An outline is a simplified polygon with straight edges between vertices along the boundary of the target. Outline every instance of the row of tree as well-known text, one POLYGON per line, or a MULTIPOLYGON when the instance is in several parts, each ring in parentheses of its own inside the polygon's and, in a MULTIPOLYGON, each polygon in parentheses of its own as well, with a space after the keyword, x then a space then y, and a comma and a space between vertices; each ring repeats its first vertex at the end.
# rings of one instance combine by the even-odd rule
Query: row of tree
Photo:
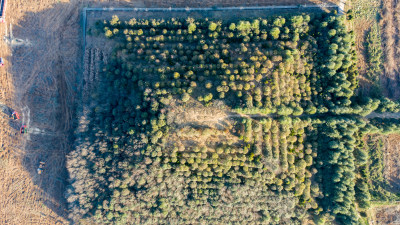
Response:
POLYGON ((354 40, 352 33, 347 31, 344 25, 344 17, 330 16, 317 16, 311 19, 309 15, 301 15, 288 18, 278 17, 269 20, 257 19, 250 21, 239 21, 235 23, 226 23, 222 21, 196 20, 192 19, 146 20, 122 22, 116 17, 97 25, 106 32, 120 28, 123 33, 117 33, 113 38, 120 40, 126 44, 121 44, 115 55, 123 54, 130 56, 119 65, 118 61, 110 70, 116 73, 111 75, 116 78, 123 74, 122 81, 131 79, 152 90, 158 98, 164 98, 171 94, 180 95, 184 102, 189 101, 191 97, 208 105, 215 99, 222 100, 233 107, 250 109, 255 108, 276 112, 281 115, 300 115, 304 112, 309 114, 324 113, 331 109, 334 114, 351 104, 350 98, 357 83, 356 77, 355 54, 352 44, 354 40), (178 29, 169 29, 172 23, 178 29), (329 57, 324 56, 325 51, 329 53, 329 57), (131 60, 136 60, 135 67, 131 60))

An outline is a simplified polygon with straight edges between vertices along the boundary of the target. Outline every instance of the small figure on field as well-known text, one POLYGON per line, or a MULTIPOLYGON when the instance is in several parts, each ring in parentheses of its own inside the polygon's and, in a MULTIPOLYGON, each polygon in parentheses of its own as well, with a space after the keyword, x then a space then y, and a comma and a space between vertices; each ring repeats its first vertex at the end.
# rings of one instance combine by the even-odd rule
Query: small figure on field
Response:
POLYGON ((26 125, 23 125, 20 129, 20 133, 23 134, 27 133, 28 131, 26 125))
POLYGON ((45 164, 46 163, 41 161, 39 164, 39 166, 37 170, 38 174, 40 175, 43 171, 45 164))
POLYGON ((0 67, 4 66, 4 62, 3 58, 0 57, 0 67))

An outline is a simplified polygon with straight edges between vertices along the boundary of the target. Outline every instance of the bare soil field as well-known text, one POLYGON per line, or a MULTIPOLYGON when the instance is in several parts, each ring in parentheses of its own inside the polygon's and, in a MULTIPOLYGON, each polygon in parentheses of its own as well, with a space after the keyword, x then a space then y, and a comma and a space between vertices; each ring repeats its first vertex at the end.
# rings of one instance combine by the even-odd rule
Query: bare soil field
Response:
MULTIPOLYGON (((83 70, 81 60, 83 56, 81 37, 81 9, 88 6, 121 7, 191 7, 259 5, 289 5, 322 3, 318 0, 286 0, 277 2, 272 0, 244 1, 235 0, 227 1, 218 0, 200 1, 189 1, 177 0, 163 1, 159 0, 139 1, 120 0, 116 1, 62 0, 15 0, 8 1, 6 23, 0 25, 0 37, 8 36, 9 40, 19 45, 9 46, 4 41, 0 41, 0 56, 5 59, 6 65, 0 69, 0 103, 2 110, 0 120, 0 224, 68 224, 66 201, 64 197, 65 188, 67 184, 67 174, 65 166, 65 157, 72 147, 73 118, 75 117, 75 106, 80 97, 80 76, 83 70), (20 112, 22 118, 18 121, 10 121, 8 113, 12 109, 20 112), (19 127, 24 124, 28 125, 28 135, 19 135, 19 127), (43 174, 37 174, 38 165, 41 161, 46 163, 43 174)), ((90 55, 94 55, 96 60, 103 55, 102 50, 90 50, 90 55)), ((324 1, 330 3, 336 1, 324 1)))

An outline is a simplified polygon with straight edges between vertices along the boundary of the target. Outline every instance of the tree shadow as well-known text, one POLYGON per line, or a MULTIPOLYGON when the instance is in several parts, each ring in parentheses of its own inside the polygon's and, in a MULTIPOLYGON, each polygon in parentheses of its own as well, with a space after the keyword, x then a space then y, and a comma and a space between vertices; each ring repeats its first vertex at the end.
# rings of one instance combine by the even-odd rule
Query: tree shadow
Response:
POLYGON ((394 77, 390 77, 384 76, 381 77, 381 87, 382 85, 384 92, 383 90, 384 95, 394 100, 399 100, 400 96, 400 76, 397 72, 394 77))
POLYGON ((11 117, 11 115, 14 110, 15 109, 13 109, 6 105, 2 104, 0 104, 0 111, 5 114, 5 117, 11 117))
POLYGON ((15 130, 15 132, 19 131, 19 130, 21 126, 21 121, 13 118, 12 115, 15 110, 12 108, 6 105, 2 104, 0 104, 0 112, 1 112, 3 117, 9 119, 8 126, 9 124, 9 128, 15 130))

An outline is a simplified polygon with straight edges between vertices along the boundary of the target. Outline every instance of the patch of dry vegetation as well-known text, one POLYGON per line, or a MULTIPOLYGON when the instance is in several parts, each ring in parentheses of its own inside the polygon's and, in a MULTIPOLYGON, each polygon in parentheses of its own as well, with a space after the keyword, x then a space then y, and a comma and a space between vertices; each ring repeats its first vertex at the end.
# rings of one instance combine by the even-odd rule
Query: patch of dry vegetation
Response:
POLYGON ((399 205, 397 206, 386 206, 376 207, 373 214, 374 216, 374 224, 381 225, 387 224, 390 225, 396 225, 400 223, 400 207, 399 205))
POLYGON ((385 152, 385 159, 384 157, 385 165, 384 174, 385 178, 389 181, 394 190, 393 191, 400 193, 400 139, 400 135, 389 135, 385 141, 384 154, 385 152))

